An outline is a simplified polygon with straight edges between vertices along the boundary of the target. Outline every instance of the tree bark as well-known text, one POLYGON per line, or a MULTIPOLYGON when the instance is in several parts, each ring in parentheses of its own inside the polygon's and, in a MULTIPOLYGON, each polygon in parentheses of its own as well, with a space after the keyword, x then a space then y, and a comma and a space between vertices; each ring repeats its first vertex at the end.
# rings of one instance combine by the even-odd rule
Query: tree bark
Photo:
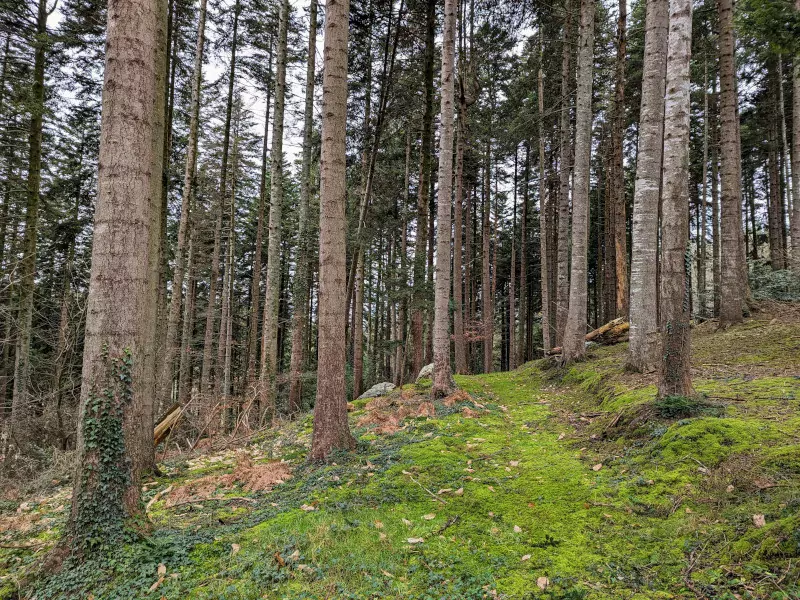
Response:
MULTIPOLYGON (((543 41, 540 41, 540 57, 537 78, 537 99, 539 123, 538 132, 539 178, 539 226, 540 248, 540 277, 543 350, 546 355, 552 347, 553 333, 553 316, 551 312, 551 298, 552 292, 550 288, 551 268, 550 257, 548 216, 549 202, 545 180, 544 103, 544 75, 543 71, 544 47, 543 41)), ((522 236, 522 249, 520 317, 520 325, 521 333, 525 328, 523 324, 527 321, 527 301, 523 302, 523 297, 527 297, 527 247, 525 233, 526 229, 528 196, 528 182, 530 159, 530 145, 526 149, 525 186, 523 201, 522 236)), ((525 345, 521 342, 526 339, 522 333, 520 347, 525 345)))
POLYGON ((491 250, 491 231, 490 224, 491 202, 491 140, 487 140, 485 154, 481 235, 482 241, 482 273, 481 294, 483 330, 483 367, 484 373, 490 373, 493 369, 494 313, 494 300, 492 295, 491 250))
POLYGON ((305 326, 307 319, 307 304, 310 291, 307 285, 308 274, 310 270, 310 247, 308 213, 313 183, 311 179, 312 143, 315 73, 317 18, 317 0, 311 0, 309 12, 309 34, 307 61, 303 141, 300 188, 300 202, 298 218, 298 242, 297 265, 293 289, 294 305, 295 309, 292 318, 292 341, 290 371, 289 412, 292 416, 302 409, 302 398, 301 375, 305 360, 304 344, 305 326))
POLYGON ((322 102, 322 146, 321 150, 319 280, 318 325, 319 336, 318 345, 319 364, 310 461, 324 461, 335 449, 348 450, 355 447, 355 441, 349 430, 345 391, 346 342, 345 338, 346 304, 346 171, 347 61, 349 0, 327 0, 323 60, 324 68, 322 102))
POLYGON ((153 399, 155 372, 155 338, 159 257, 161 178, 164 114, 163 72, 166 7, 160 0, 111 0, 108 5, 106 52, 98 176, 98 196, 95 210, 91 273, 88 296, 77 451, 78 457, 69 532, 73 547, 83 552, 98 536, 110 544, 123 533, 124 520, 141 512, 140 479, 142 472, 153 464, 153 399))
POLYGON ((30 374, 30 348, 35 286, 39 200, 41 182, 43 118, 44 114, 44 85, 48 11, 45 0, 38 0, 34 49, 33 83, 31 93, 29 132, 29 146, 25 222, 23 242, 23 254, 20 266, 18 328, 10 425, 10 436, 17 447, 23 450, 27 448, 33 428, 32 417, 33 400, 29 394, 30 374))
POLYGON ((567 318, 569 301, 570 255, 570 176, 572 156, 571 149, 572 136, 570 114, 571 96, 572 98, 570 81, 571 69, 573 32, 572 17, 572 0, 565 0, 565 11, 564 34, 562 44, 561 85, 561 101, 559 130, 560 134, 558 214, 557 253, 556 315, 555 345, 562 345, 567 318))
POLYGON ((422 123, 422 130, 420 152, 420 171, 418 189, 417 225, 414 260, 414 284, 412 300, 412 368, 415 378, 423 366, 425 341, 424 339, 423 314, 426 302, 427 281, 426 277, 429 207, 429 193, 431 170, 431 157, 434 87, 435 17, 436 0, 426 0, 426 33, 424 82, 425 88, 425 105, 422 123))
POLYGON ((628 316, 628 286, 626 212, 624 166, 623 157, 623 145, 625 130, 625 80, 627 0, 620 0, 617 30, 617 52, 615 74, 615 92, 613 110, 613 121, 610 138, 611 148, 611 155, 608 184, 610 205, 609 210, 613 224, 614 272, 615 289, 608 292, 613 295, 615 303, 612 317, 628 316))
POLYGON ((286 83, 287 43, 289 12, 289 0, 281 0, 277 46, 275 99, 271 157, 269 231, 267 270, 263 322, 260 380, 260 404, 268 419, 275 412, 278 351, 278 324, 281 281, 281 217, 283 198, 283 141, 286 83))
POLYGON ((690 137, 690 72, 692 25, 692 0, 670 0, 669 17, 669 34, 666 79, 664 154, 663 159, 662 236, 660 293, 662 348, 658 388, 659 398, 673 396, 690 397, 693 393, 691 379, 691 343, 689 287, 688 283, 689 205, 689 159, 690 137))
POLYGON ((630 340, 627 367, 636 372, 650 372, 658 367, 658 224, 661 188, 664 118, 665 77, 668 27, 668 0, 648 0, 646 10, 645 47, 638 152, 633 210, 631 273, 630 282, 630 340))
POLYGON ((742 280, 744 258, 742 254, 741 191, 740 170, 741 154, 739 140, 739 126, 737 106, 735 60, 735 42, 733 26, 733 0, 718 0, 719 26, 720 110, 721 130, 720 141, 721 175, 721 243, 720 307, 719 314, 721 328, 742 322, 745 299, 745 286, 742 280))
POLYGON ((592 98, 594 25, 595 0, 582 0, 577 68, 575 155, 572 225, 572 243, 570 277, 569 310, 564 333, 562 361, 567 364, 585 358, 584 338, 587 326, 587 287, 589 220, 589 202, 592 114, 591 102, 592 98))
MULTIPOLYGON (((449 311, 450 289, 450 258, 453 247, 451 239, 452 228, 451 224, 453 165, 455 79, 454 74, 455 49, 456 0, 445 0, 442 55, 441 82, 441 116, 437 216, 438 223, 436 244, 434 334, 434 362, 433 383, 431 393, 432 398, 440 398, 449 395, 454 386, 450 363, 450 320, 449 311)), ((460 252, 460 248, 454 248, 455 253, 460 252)), ((461 282, 454 278, 459 286, 461 282)))

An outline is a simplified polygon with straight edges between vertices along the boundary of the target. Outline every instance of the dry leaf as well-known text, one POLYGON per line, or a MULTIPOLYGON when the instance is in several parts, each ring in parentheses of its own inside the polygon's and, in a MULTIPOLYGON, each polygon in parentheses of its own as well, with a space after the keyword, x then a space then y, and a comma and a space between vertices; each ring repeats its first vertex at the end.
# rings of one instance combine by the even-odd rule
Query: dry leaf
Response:
POLYGON ((537 579, 537 585, 541 590, 545 590, 548 587, 549 583, 549 579, 546 577, 540 577, 538 578, 537 579))
POLYGON ((517 525, 515 525, 514 527, 514 531, 515 533, 519 533, 523 530, 517 525))
POLYGON ((494 493, 495 491, 493 487, 494 486, 488 485, 487 487, 489 490, 490 491, 494 493))
POLYGON ((381 521, 376 520, 374 523, 375 528, 377 529, 381 529, 385 526, 384 525, 381 521))
POLYGON ((463 487, 459 488, 460 489, 455 490, 454 495, 457 496, 462 496, 464 492, 464 491, 463 487))
POLYGON ((434 519, 436 515, 432 513, 430 513, 423 516, 423 519, 428 520, 432 520, 434 519))
POLYGON ((402 522, 407 526, 409 526, 409 527, 413 525, 412 521, 408 520, 409 519, 402 518, 402 522))
POLYGON ((289 558, 294 561, 298 560, 300 557, 300 555, 299 550, 295 550, 290 556, 289 558))
POLYGON ((519 466, 520 461, 516 460, 509 461, 509 463, 510 467, 515 467, 519 466))
POLYGON ((752 518, 753 520, 754 525, 758 528, 764 527, 766 525, 765 516, 766 515, 760 514, 754 514, 752 518))
POLYGON ((379 534, 379 538, 380 540, 384 540, 387 539, 387 535, 385 533, 381 532, 379 534))
POLYGON ((389 572, 385 570, 381 570, 381 573, 385 576, 389 578, 394 578, 394 575, 389 572))
POLYGON ((407 540, 409 544, 417 544, 422 543, 424 542, 424 538, 419 538, 411 537, 413 538, 408 538, 407 540))
POLYGON ((233 556, 237 554, 240 550, 240 545, 232 542, 231 547, 231 556, 233 556))
POLYGON ((274 558, 280 567, 284 567, 286 563, 277 550, 274 554, 274 558))
POLYGON ((315 506, 306 504, 302 504, 300 508, 304 511, 312 511, 317 510, 315 506))
POLYGON ((733 485, 728 485, 726 489, 727 494, 728 493, 732 493, 735 489, 733 485))
POLYGON ((157 573, 160 577, 166 575, 167 570, 165 565, 161 562, 158 566, 157 573))
POLYGON ((561 440, 565 438, 565 433, 561 432, 563 433, 560 433, 557 439, 560 441, 561 440))
POLYGON ((530 553, 525 555, 521 557, 521 559, 522 562, 529 560, 531 557, 530 553))
POLYGON ((593 471, 598 471, 602 469, 603 468, 603 464, 602 463, 598 463, 592 467, 593 471))
POLYGON ((446 489, 442 489, 438 490, 437 494, 440 495, 450 493, 451 493, 454 491, 450 488, 444 488, 446 489))

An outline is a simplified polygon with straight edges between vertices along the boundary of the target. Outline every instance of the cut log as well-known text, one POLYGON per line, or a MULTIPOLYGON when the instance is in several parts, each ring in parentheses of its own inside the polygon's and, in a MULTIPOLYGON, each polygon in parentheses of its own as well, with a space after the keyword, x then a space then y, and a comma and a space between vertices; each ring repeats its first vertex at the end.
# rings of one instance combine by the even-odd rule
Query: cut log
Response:
MULTIPOLYGON (((624 320, 624 318, 620 317, 609 322, 590 332, 585 335, 585 342, 594 341, 605 344, 612 344, 617 342, 629 329, 629 323, 624 320)), ((554 355, 561 354, 563 348, 559 347, 554 347, 546 355, 554 355)))
POLYGON ((160 420, 156 424, 154 428, 154 446, 157 447, 166 437, 179 420, 183 412, 183 407, 178 403, 174 403, 160 420))

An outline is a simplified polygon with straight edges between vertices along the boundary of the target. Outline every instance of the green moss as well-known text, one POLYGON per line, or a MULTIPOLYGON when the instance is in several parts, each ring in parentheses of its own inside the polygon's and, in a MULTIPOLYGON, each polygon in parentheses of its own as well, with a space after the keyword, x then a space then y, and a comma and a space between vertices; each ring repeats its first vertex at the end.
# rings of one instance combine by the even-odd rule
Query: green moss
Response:
POLYGON ((775 437, 774 433, 768 425, 732 418, 723 419, 711 417, 705 417, 698 419, 678 422, 670 427, 654 448, 654 453, 669 462, 679 462, 689 459, 697 460, 707 467, 713 467, 732 454, 745 451, 775 437))

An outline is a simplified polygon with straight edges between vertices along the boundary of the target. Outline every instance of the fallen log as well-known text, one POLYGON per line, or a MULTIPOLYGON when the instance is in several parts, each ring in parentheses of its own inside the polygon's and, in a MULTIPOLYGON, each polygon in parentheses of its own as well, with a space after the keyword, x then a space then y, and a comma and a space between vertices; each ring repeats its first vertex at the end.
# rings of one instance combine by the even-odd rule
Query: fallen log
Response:
MULTIPOLYGON (((629 323, 624 320, 624 318, 620 317, 609 322, 586 334, 585 339, 586 342, 595 341, 605 344, 612 344, 617 342, 629 329, 629 323)), ((556 347, 549 350, 546 355, 557 355, 562 353, 562 347, 556 347)))
POLYGON ((154 447, 157 447, 166 437, 179 420, 183 412, 183 407, 178 403, 174 403, 160 420, 156 424, 154 428, 154 447))

